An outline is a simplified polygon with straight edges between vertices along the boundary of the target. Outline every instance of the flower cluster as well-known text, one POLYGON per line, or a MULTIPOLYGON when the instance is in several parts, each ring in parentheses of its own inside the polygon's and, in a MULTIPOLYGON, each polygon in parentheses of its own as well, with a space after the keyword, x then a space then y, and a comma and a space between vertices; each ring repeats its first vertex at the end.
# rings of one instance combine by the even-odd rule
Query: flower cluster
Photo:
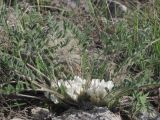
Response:
MULTIPOLYGON (((92 79, 90 83, 89 88, 85 89, 86 81, 86 80, 79 77, 80 76, 75 76, 73 80, 66 80, 68 81, 60 80, 58 81, 58 85, 59 87, 64 86, 66 91, 65 91, 73 100, 77 101, 80 94, 81 95, 82 93, 86 93, 89 97, 90 95, 90 101, 93 102, 99 103, 100 101, 104 99, 104 97, 109 93, 107 92, 111 91, 114 86, 113 82, 111 81, 107 81, 107 82, 103 80, 96 79, 92 79)), ((57 104, 57 100, 52 94, 51 99, 53 99, 57 104)), ((55 87, 55 84, 53 84, 53 87, 55 87)))
POLYGON ((112 81, 108 81, 106 82, 103 80, 96 79, 92 79, 90 86, 86 92, 87 92, 87 93, 90 97, 91 102, 98 103, 104 100, 104 98, 108 93, 108 91, 112 91, 111 90, 114 86, 114 85, 112 81))
POLYGON ((83 92, 84 92, 84 86, 86 82, 87 81, 82 79, 78 76, 75 76, 73 80, 69 80, 65 81, 62 80, 58 81, 58 86, 62 86, 63 85, 65 87, 66 91, 65 91, 72 99, 76 101, 77 100, 79 95, 83 92))

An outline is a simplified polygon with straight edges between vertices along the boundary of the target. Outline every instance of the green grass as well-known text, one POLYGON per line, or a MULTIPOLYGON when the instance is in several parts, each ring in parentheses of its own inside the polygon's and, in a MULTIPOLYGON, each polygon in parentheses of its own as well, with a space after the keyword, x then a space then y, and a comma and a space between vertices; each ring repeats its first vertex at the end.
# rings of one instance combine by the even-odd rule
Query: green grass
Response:
MULTIPOLYGON (((160 64, 159 60, 160 54, 160 44, 159 11, 160 3, 156 0, 150 12, 147 7, 142 9, 137 9, 130 11, 124 15, 124 18, 114 24, 111 18, 110 20, 106 12, 107 8, 105 6, 98 8, 92 4, 90 0, 88 1, 89 9, 89 13, 85 15, 90 18, 89 20, 85 18, 83 14, 65 11, 66 16, 64 15, 64 11, 60 11, 61 16, 57 16, 54 12, 47 12, 47 15, 42 13, 47 11, 40 8, 40 1, 37 0, 38 7, 32 8, 32 11, 27 12, 20 10, 18 5, 14 6, 14 13, 17 19, 15 26, 10 26, 7 22, 7 6, 5 6, 1 9, 0 24, 2 36, 0 47, 0 75, 2 75, 0 82, 0 91, 4 94, 18 94, 31 89, 37 91, 43 88, 44 90, 54 94, 61 100, 67 98, 62 90, 58 91, 51 87, 51 83, 61 79, 67 80, 78 74, 89 81, 93 78, 112 80, 115 84, 115 88, 106 98, 106 105, 111 108, 117 108, 121 110, 121 106, 120 102, 125 95, 134 98, 129 105, 129 109, 124 106, 123 110, 125 110, 129 112, 128 116, 131 118, 141 111, 146 111, 151 104, 147 98, 155 95, 150 93, 151 89, 156 91, 160 84, 159 80, 160 64), (101 47, 97 48, 97 44, 101 47), (76 72, 77 68, 80 71, 76 72)), ((68 99, 65 103, 69 103, 73 100, 68 99)))

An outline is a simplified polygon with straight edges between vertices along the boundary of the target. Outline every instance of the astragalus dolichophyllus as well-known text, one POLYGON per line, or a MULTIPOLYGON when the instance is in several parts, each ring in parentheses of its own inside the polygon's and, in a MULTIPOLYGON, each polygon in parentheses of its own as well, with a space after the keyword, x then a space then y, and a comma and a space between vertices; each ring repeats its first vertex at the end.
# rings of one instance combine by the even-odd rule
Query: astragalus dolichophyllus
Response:
POLYGON ((107 81, 107 82, 103 80, 96 79, 92 79, 90 86, 87 90, 86 93, 87 91, 87 93, 90 97, 90 101, 94 103, 99 103, 104 101, 104 97, 108 94, 109 90, 110 92, 111 90, 114 86, 113 82, 111 81, 107 81))
MULTIPOLYGON (((65 80, 60 80, 58 81, 58 85, 56 86, 61 87, 62 85, 65 89, 65 91, 73 100, 78 101, 79 96, 83 94, 87 94, 90 98, 90 101, 94 103, 98 103, 103 101, 105 96, 111 91, 114 86, 113 82, 111 81, 107 81, 107 82, 103 80, 97 79, 92 79, 90 83, 88 88, 85 88, 85 86, 87 82, 86 80, 79 77, 80 76, 75 76, 73 80, 69 80, 63 81, 65 80)), ((52 95, 51 94, 51 99, 54 99, 51 101, 56 101, 58 100, 52 95)), ((54 83, 52 87, 55 87, 55 85, 54 83)), ((57 103, 59 102, 55 102, 57 103)))

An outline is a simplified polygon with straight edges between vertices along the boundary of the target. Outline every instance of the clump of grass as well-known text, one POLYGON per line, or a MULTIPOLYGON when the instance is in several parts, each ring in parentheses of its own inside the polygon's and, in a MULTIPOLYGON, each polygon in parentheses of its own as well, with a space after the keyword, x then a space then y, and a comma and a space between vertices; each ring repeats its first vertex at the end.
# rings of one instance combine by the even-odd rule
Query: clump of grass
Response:
MULTIPOLYGON (((5 35, 8 41, 11 45, 11 47, 5 48, 2 43, 0 50, 1 54, 0 53, 1 59, 1 64, 9 69, 10 76, 4 76, 5 80, 1 79, 1 91, 8 94, 17 93, 31 89, 37 90, 41 90, 53 92, 58 98, 62 99, 65 97, 59 93, 55 90, 51 90, 51 83, 53 80, 55 84, 58 79, 66 78, 66 79, 72 76, 74 71, 67 71, 66 67, 72 68, 74 66, 70 66, 70 61, 74 60, 74 56, 68 60, 67 55, 71 53, 74 49, 72 43, 73 42, 77 41, 77 46, 79 45, 78 41, 78 37, 81 37, 82 42, 83 40, 82 35, 75 26, 66 21, 56 21, 50 14, 45 18, 38 12, 34 10, 29 13, 22 13, 17 8, 16 15, 16 25, 11 26, 6 21, 10 22, 6 16, 1 16, 1 25, 6 34, 5 35), (63 54, 63 52, 67 52, 67 54, 63 54), (76 35, 76 40, 75 38, 76 35)), ((5 72, 5 69, 2 69, 2 72, 5 72)), ((4 12, 6 11, 1 11, 4 12)), ((3 13, 6 14, 8 13, 3 13)))

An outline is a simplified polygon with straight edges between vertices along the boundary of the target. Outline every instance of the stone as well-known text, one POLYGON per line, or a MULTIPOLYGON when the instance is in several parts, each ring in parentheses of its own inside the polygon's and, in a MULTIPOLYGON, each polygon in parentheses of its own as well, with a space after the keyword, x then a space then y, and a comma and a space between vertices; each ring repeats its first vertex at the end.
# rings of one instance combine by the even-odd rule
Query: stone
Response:
POLYGON ((36 107, 31 110, 31 114, 33 118, 33 120, 43 120, 49 117, 50 115, 50 113, 48 109, 39 107, 36 107))
POLYGON ((82 110, 70 109, 62 114, 61 116, 53 117, 52 120, 122 120, 120 116, 121 115, 117 115, 113 113, 109 110, 108 109, 107 107, 95 107, 91 110, 87 110, 89 111, 82 110))
POLYGON ((18 118, 14 117, 16 118, 10 119, 13 120, 23 120, 25 119, 18 118))
POLYGON ((47 109, 45 108, 37 107, 32 109, 31 111, 31 115, 33 120, 122 120, 120 116, 120 115, 112 113, 107 107, 96 107, 94 106, 93 108, 88 110, 86 109, 81 109, 71 108, 64 112, 60 114, 58 115, 60 116, 56 116, 47 109))

